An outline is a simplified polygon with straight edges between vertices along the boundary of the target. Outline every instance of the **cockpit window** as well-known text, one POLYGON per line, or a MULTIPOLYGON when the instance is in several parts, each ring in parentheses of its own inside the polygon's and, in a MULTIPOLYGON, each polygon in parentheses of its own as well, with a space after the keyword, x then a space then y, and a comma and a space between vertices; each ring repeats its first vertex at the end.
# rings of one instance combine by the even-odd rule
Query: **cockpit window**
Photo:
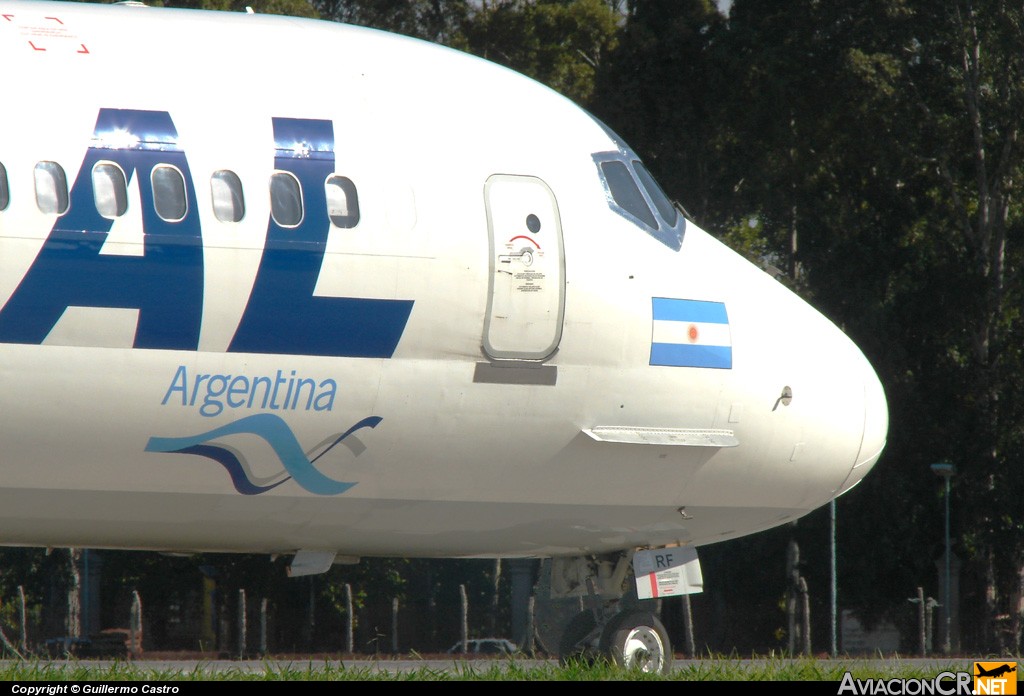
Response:
POLYGON ((657 228, 657 222, 626 164, 620 161, 613 160, 600 163, 601 170, 611 196, 614 201, 622 210, 631 214, 650 227, 657 228))
POLYGON ((636 224, 649 234, 673 250, 678 251, 681 247, 686 222, 646 168, 632 152, 615 151, 593 154, 608 197, 608 202, 611 209, 636 224))
POLYGON ((595 122, 601 127, 611 140, 615 150, 593 154, 611 209, 636 224, 653 237, 675 251, 680 250, 685 229, 686 221, 647 169, 623 139, 599 119, 591 115, 595 122))
POLYGON ((634 170, 637 174, 639 179, 662 219, 671 226, 675 226, 678 216, 678 211, 656 181, 643 164, 636 159, 633 163, 634 170))

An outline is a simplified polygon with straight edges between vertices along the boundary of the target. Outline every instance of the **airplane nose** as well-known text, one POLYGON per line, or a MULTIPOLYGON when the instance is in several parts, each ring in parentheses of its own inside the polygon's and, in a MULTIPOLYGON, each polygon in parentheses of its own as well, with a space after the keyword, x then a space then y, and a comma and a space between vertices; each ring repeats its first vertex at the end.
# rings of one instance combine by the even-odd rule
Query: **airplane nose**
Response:
POLYGON ((849 476, 837 493, 841 494, 849 490, 862 480, 878 460, 886 443, 888 428, 888 408, 884 389, 875 371, 865 359, 864 364, 864 427, 859 452, 849 476))

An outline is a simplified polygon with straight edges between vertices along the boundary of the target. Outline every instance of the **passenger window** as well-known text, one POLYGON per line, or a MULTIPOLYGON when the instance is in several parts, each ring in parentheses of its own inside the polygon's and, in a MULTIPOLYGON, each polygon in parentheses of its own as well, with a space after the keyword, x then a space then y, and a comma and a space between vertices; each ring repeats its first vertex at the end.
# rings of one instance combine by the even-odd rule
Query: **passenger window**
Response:
POLYGON ((62 167, 55 162, 46 161, 37 163, 35 170, 35 193, 38 208, 42 213, 62 215, 67 210, 69 202, 66 176, 62 167))
POLYGON ((177 222, 183 220, 187 212, 187 204, 185 184, 184 179, 180 171, 170 165, 159 165, 153 169, 151 177, 153 189, 154 203, 158 216, 166 222, 177 222))
POLYGON ((326 182, 326 195, 330 220, 336 226, 340 228, 353 228, 359 223, 359 209, 357 192, 354 183, 346 177, 340 176, 332 176, 326 182))
POLYGON ((218 220, 224 222, 239 222, 244 216, 245 211, 244 200, 241 181, 235 173, 227 170, 220 170, 213 174, 211 180, 211 189, 214 213, 218 220))
POLYGON ((293 175, 283 172, 279 172, 272 175, 271 180, 271 211, 273 219, 281 227, 295 227, 301 222, 303 215, 303 209, 301 189, 299 182, 293 175))
POLYGON ((656 207, 661 217, 670 227, 674 227, 678 218, 678 212, 674 205, 654 178, 640 161, 634 160, 633 165, 642 185, 647 192, 650 199, 656 207))
POLYGON ((112 219, 124 215, 127 209, 127 189, 126 180, 123 172, 115 163, 100 163, 94 166, 92 175, 95 205, 99 214, 105 218, 112 219))
POLYGON ((2 163, 0 166, 0 211, 5 210, 9 203, 9 193, 6 170, 2 163))
POLYGON ((611 195, 618 206, 650 227, 657 230, 658 224, 625 163, 617 160, 602 162, 600 166, 611 195))

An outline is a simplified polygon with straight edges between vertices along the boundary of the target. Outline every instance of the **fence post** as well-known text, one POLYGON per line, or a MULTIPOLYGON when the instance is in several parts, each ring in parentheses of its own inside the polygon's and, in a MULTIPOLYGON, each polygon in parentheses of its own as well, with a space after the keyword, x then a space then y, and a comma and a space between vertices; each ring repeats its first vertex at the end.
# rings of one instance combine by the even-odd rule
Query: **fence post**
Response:
POLYGON ((261 657, 265 657, 268 653, 268 598, 261 598, 260 613, 260 637, 259 652, 261 657))
POLYGON ((352 592, 350 584, 346 583, 344 587, 346 622, 346 652, 350 655, 354 653, 354 627, 353 604, 352 592))
POLYGON ((798 609, 797 598, 800 577, 799 572, 799 548, 797 542, 791 539, 787 547, 786 562, 786 569, 788 584, 785 601, 787 620, 787 630, 788 647, 787 654, 791 657, 796 654, 798 637, 800 626, 797 620, 798 609))
POLYGON ((26 614, 26 600, 23 586, 18 585, 19 607, 19 648, 24 655, 27 650, 27 637, 26 614))
POLYGON ((392 654, 398 654, 399 650, 398 649, 399 644, 398 635, 398 623, 399 601, 396 596, 392 601, 392 624, 391 628, 392 644, 392 654))
POLYGON ((535 606, 536 598, 532 593, 528 599, 527 610, 527 619, 525 631, 524 642, 522 649, 528 655, 533 656, 535 653, 535 606))
POLYGON ((461 613, 461 618, 460 635, 463 653, 468 652, 468 599, 465 585, 463 583, 460 587, 461 613))
POLYGON ((491 608, 489 619, 489 631, 491 635, 498 635, 497 620, 499 612, 500 600, 500 588, 502 569, 502 560, 498 557, 494 562, 491 608))
POLYGON ((810 608, 808 587, 805 579, 802 575, 799 580, 799 590, 801 598, 802 628, 802 636, 803 642, 802 651, 805 656, 811 656, 810 608))
POLYGON ((137 658, 141 651, 142 617, 142 612, 141 599, 137 590, 133 590, 130 614, 129 629, 130 634, 129 641, 129 651, 132 658, 137 658))
POLYGON ((941 605, 933 598, 929 596, 926 600, 925 628, 926 638, 926 651, 932 654, 934 643, 934 609, 941 605))
POLYGON ((238 594, 238 615, 237 619, 238 631, 238 659, 244 659, 246 650, 246 609, 245 590, 240 588, 238 594))
POLYGON ((921 657, 927 657, 927 640, 926 605, 924 597, 923 587, 918 586, 917 589, 918 618, 919 638, 919 649, 921 657))

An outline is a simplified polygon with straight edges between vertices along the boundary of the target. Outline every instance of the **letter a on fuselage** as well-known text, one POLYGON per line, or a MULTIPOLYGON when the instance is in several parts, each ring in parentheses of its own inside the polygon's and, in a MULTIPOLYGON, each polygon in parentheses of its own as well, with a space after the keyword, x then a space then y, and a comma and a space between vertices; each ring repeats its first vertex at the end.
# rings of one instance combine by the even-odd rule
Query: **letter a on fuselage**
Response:
POLYGON ((100 109, 92 141, 72 188, 67 213, 59 216, 30 269, 0 314, 0 343, 41 344, 69 306, 139 309, 139 317, 133 344, 135 348, 196 350, 199 341, 203 294, 203 249, 195 193, 185 154, 178 146, 178 134, 168 112, 110 109, 100 109), (102 161, 112 162, 122 168, 127 183, 137 176, 142 202, 144 254, 135 256, 100 253, 114 221, 97 212, 92 171, 102 161), (160 164, 175 167, 184 179, 185 209, 183 218, 167 222, 155 212, 153 170, 160 164))

